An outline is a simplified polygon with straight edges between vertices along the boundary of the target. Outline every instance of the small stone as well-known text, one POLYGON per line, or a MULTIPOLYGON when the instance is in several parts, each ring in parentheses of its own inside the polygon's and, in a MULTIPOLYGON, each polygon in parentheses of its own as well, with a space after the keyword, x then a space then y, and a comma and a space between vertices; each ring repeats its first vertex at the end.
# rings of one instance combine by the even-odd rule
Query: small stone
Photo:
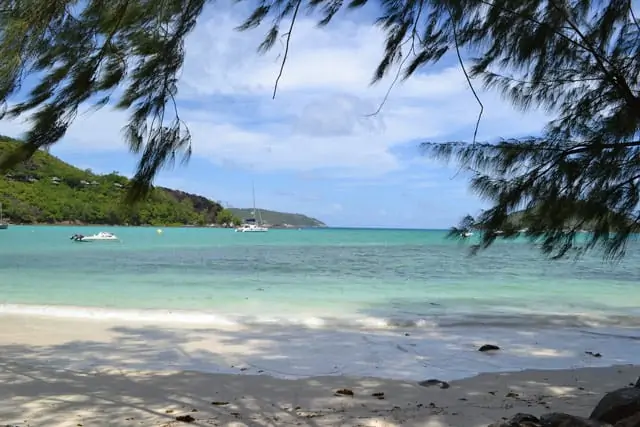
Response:
POLYGON ((354 392, 352 390, 348 389, 340 389, 335 392, 336 395, 349 396, 353 397, 354 396, 354 392))
POLYGON ((440 388, 445 389, 451 388, 450 387, 450 386, 447 382, 436 379, 427 379, 429 380, 422 381, 417 384, 424 387, 440 386, 440 388))
POLYGON ((382 392, 376 392, 371 394, 373 395, 371 396, 378 398, 384 398, 384 393, 382 392))
POLYGON ((498 345, 488 344, 484 344, 486 345, 482 345, 478 350, 478 351, 483 352, 500 350, 500 347, 496 346, 498 345))
POLYGON ((195 421, 195 418, 190 415, 186 414, 188 415, 181 415, 176 417, 176 421, 191 423, 195 421))
POLYGON ((590 351, 585 351, 585 354, 590 355, 596 358, 600 358, 603 356, 599 353, 595 353, 590 351))
POLYGON ((230 402, 222 401, 215 401, 211 402, 212 405, 221 406, 228 405, 229 403, 230 402))
POLYGON ((510 418, 503 418, 504 421, 499 422, 491 424, 489 427, 542 427, 538 418, 530 414, 518 413, 510 418))

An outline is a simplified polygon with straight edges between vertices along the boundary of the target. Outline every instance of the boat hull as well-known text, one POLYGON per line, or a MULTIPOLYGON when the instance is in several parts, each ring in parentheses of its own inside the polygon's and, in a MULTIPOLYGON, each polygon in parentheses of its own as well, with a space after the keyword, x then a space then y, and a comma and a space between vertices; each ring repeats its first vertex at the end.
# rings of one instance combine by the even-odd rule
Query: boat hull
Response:
POLYGON ((9 224, 4 223, 0 223, 0 230, 4 230, 8 229, 9 225, 9 224))
POLYGON ((119 241, 119 238, 111 233, 102 232, 95 235, 91 235, 87 236, 77 234, 72 236, 71 235, 71 240, 75 242, 92 242, 105 241, 103 242, 112 241, 119 241))

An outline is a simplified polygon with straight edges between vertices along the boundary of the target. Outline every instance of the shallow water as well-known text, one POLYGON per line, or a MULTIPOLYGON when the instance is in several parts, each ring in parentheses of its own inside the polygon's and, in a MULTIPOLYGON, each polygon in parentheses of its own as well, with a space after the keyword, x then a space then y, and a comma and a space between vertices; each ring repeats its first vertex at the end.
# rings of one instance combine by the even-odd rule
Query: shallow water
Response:
POLYGON ((77 232, 89 234, 103 229, 60 227, 13 227, 0 233, 0 312, 131 321, 185 323, 194 328, 241 325, 249 327, 244 333, 248 340, 251 334, 280 343, 279 353, 286 354, 289 362, 257 360, 265 370, 281 376, 324 374, 337 364, 343 374, 403 377, 435 375, 452 378, 489 370, 586 366, 640 362, 640 291, 640 244, 632 242, 626 259, 616 264, 604 263, 597 254, 578 260, 547 261, 526 241, 501 242, 480 256, 468 258, 466 246, 445 239, 444 231, 331 229, 321 230, 277 230, 253 234, 213 229, 166 229, 160 234, 153 228, 108 228, 120 237, 122 242, 74 243, 67 237, 77 232), (475 345, 487 340, 508 348, 497 358, 477 358, 475 345), (602 352, 605 357, 597 359, 584 355, 585 350, 602 352), (348 356, 340 355, 336 345, 350 349, 348 356))

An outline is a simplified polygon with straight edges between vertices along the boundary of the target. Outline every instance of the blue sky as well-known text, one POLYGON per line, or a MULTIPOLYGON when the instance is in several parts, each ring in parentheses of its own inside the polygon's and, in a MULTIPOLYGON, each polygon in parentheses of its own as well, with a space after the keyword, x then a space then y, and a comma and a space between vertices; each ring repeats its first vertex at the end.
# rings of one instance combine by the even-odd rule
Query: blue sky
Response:
MULTIPOLYGON (((332 25, 317 30, 314 16, 306 16, 298 21, 291 44, 288 62, 275 100, 270 99, 283 51, 278 44, 266 56, 255 53, 266 27, 242 34, 233 30, 248 13, 247 5, 216 2, 215 11, 209 6, 186 45, 187 55, 181 80, 179 98, 180 113, 192 132, 194 153, 189 165, 163 172, 155 183, 196 193, 238 208, 251 205, 251 184, 254 180, 259 207, 308 214, 334 226, 359 226, 448 228, 465 214, 477 212, 483 204, 467 190, 465 177, 420 155, 418 146, 421 141, 471 140, 478 108, 454 56, 446 57, 436 66, 430 66, 402 85, 396 85, 380 114, 366 117, 378 108, 393 77, 369 87, 371 76, 381 56, 384 37, 372 24, 372 10, 340 15, 332 25)), ((52 149, 53 154, 75 165, 107 173, 115 170, 131 176, 136 162, 123 143, 120 130, 126 122, 126 113, 107 108, 80 116, 63 141, 52 149)), ((480 93, 486 109, 478 137, 487 140, 539 133, 547 119, 540 112, 519 113, 494 93, 480 93)), ((26 127, 21 119, 0 122, 0 133, 19 137, 26 127)))

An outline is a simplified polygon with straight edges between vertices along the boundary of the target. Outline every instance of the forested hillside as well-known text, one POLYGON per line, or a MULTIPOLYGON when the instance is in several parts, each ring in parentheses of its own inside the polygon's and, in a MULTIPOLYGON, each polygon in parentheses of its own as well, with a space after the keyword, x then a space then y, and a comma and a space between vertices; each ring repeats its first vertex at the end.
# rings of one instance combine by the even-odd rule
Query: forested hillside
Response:
MULTIPOLYGON (((38 151, 32 158, 4 175, 0 175, 0 202, 3 206, 4 216, 14 223, 49 223, 159 225, 202 225, 216 222, 216 217, 223 209, 219 204, 204 197, 175 190, 156 187, 148 200, 142 203, 134 210, 125 208, 121 202, 130 180, 116 172, 104 175, 94 173, 90 170, 82 170, 66 163, 44 151, 38 151)), ((0 137, 0 156, 21 142, 5 137, 0 137)))

